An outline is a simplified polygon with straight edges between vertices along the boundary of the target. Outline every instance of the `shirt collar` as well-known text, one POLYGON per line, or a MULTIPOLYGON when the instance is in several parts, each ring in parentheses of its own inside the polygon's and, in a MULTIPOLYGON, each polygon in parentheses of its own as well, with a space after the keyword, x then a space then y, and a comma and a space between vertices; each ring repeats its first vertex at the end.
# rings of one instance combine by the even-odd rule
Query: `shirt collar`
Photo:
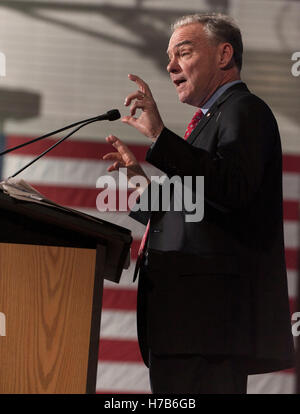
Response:
POLYGON ((223 85, 215 91, 215 92, 201 108, 202 111, 205 116, 206 113, 216 100, 230 87, 236 84, 241 83, 242 83, 242 80, 237 80, 225 84, 223 85))

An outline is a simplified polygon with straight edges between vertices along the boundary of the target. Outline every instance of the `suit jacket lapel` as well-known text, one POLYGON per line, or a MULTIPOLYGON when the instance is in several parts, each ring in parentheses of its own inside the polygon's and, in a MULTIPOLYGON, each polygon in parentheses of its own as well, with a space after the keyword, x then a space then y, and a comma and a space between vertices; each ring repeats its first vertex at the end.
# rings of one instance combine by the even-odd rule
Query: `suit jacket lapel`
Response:
POLYGON ((224 102, 234 93, 238 90, 241 91, 249 91, 245 83, 238 83, 227 89, 217 100, 207 112, 200 121, 196 127, 192 132, 188 138, 187 141, 188 143, 192 144, 196 138, 209 121, 213 118, 214 114, 218 111, 220 106, 224 102))
POLYGON ((218 108, 217 106, 213 105, 213 106, 202 118, 190 135, 187 140, 188 143, 192 144, 201 131, 211 119, 213 114, 215 113, 218 108))

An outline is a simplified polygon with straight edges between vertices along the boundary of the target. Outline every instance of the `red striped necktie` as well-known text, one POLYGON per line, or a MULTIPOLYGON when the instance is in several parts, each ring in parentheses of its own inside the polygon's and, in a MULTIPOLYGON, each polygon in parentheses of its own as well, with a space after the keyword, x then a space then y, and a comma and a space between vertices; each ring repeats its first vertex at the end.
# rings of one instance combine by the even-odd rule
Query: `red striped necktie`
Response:
POLYGON ((142 255, 145 249, 146 242, 149 231, 150 224, 150 220, 148 220, 147 226, 141 242, 138 253, 138 256, 142 255))
POLYGON ((203 113, 201 109, 198 109, 194 115, 192 119, 188 125, 185 133, 184 138, 186 140, 195 128, 203 116, 203 113))
POLYGON ((133 279, 133 283, 136 280, 138 273, 140 267, 146 250, 146 244, 148 237, 149 230, 150 224, 150 220, 149 218, 146 229, 142 238, 138 252, 136 264, 133 279))
MULTIPOLYGON (((137 275, 137 271, 141 263, 141 261, 145 252, 145 248, 148 236, 150 224, 150 220, 149 220, 139 248, 138 253, 136 269, 134 277, 134 282, 135 280, 137 275)), ((186 140, 197 125, 203 116, 203 113, 201 109, 198 109, 194 115, 192 119, 188 125, 185 133, 184 138, 186 140)))

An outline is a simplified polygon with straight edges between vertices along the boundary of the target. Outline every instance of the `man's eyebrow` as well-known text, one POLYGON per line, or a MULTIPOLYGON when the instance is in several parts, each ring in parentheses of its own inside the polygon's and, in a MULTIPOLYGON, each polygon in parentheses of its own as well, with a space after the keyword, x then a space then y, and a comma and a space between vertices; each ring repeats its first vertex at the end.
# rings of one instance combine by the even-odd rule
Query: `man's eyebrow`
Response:
MULTIPOLYGON (((186 40, 184 40, 178 43, 173 47, 178 48, 184 45, 191 45, 193 44, 192 41, 186 40)), ((169 53, 170 53, 169 48, 166 53, 169 55, 169 53)))
POLYGON ((188 40, 183 40, 185 41, 182 41, 176 44, 175 47, 177 47, 177 48, 183 45, 187 44, 191 45, 192 43, 192 42, 188 40))

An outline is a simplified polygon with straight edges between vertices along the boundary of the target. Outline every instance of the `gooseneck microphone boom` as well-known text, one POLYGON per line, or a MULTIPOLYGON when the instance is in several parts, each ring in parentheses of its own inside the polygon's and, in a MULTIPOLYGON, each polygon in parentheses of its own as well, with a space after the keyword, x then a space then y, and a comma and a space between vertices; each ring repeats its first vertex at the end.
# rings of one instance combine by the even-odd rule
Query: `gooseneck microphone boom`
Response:
POLYGON ((74 129, 64 137, 62 138, 42 153, 36 157, 31 161, 8 178, 12 178, 16 176, 39 159, 58 145, 76 132, 83 127, 91 123, 102 120, 106 120, 113 121, 119 119, 121 115, 118 110, 114 109, 109 111, 102 115, 95 117, 82 121, 77 122, 71 125, 65 127, 53 132, 37 138, 25 143, 9 149, 0 153, 1 156, 7 153, 22 147, 29 144, 33 143, 41 139, 48 137, 57 133, 76 126, 78 127, 74 129))
POLYGON ((121 117, 120 112, 116 109, 114 109, 109 111, 105 114, 97 117, 99 121, 100 120, 106 120, 113 121, 119 119, 121 117))
MULTIPOLYGON (((86 125, 90 123, 98 121, 105 120, 113 121, 118 119, 121 117, 120 112, 116 109, 112 109, 114 110, 110 110, 104 114, 84 120, 76 122, 59 129, 46 134, 31 140, 19 145, 5 150, 1 152, 0 151, 0 156, 4 155, 8 153, 21 148, 28 145, 36 142, 42 139, 47 138, 51 136, 82 124, 86 125)), ((78 130, 74 131, 75 132, 78 130)))

